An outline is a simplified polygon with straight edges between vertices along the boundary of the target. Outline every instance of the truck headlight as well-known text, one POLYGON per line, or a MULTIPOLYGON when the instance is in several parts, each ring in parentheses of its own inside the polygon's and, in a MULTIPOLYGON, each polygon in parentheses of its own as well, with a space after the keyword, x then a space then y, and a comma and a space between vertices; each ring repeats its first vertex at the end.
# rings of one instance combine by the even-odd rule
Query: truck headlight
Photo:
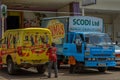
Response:
POLYGON ((92 58, 93 61, 95 61, 95 58, 92 58))
POLYGON ((90 53, 88 52, 86 52, 85 55, 86 56, 90 55, 90 53))
POLYGON ((86 60, 91 61, 95 61, 97 59, 93 58, 89 58, 86 60))
POLYGON ((107 58, 107 60, 115 60, 115 58, 107 58))
POLYGON ((111 60, 115 60, 115 58, 111 58, 111 60))
POLYGON ((111 60, 111 58, 107 58, 107 60, 111 60))
POLYGON ((88 58, 88 60, 93 60, 90 58, 88 58))

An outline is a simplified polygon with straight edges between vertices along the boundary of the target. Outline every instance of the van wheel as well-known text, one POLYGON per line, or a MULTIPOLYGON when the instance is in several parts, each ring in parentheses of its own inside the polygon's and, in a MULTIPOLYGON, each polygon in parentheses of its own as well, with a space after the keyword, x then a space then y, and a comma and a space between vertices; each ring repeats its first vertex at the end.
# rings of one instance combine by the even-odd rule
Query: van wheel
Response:
POLYGON ((46 69, 45 65, 40 65, 36 67, 37 70, 39 74, 44 74, 44 73, 46 69))
POLYGON ((98 67, 98 71, 100 72, 104 72, 108 69, 105 67, 98 67))
POLYGON ((15 66, 11 58, 10 57, 7 61, 7 66, 8 74, 12 75, 15 74, 15 66))

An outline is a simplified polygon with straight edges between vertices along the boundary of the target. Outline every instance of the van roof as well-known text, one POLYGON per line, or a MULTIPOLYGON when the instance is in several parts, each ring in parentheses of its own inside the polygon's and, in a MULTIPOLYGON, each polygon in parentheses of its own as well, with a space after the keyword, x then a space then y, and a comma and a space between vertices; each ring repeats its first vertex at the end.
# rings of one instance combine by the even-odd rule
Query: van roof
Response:
POLYGON ((46 28, 23 28, 21 29, 13 29, 7 30, 7 32, 12 31, 23 31, 36 30, 40 30, 43 31, 41 30, 48 31, 50 32, 50 30, 46 28))

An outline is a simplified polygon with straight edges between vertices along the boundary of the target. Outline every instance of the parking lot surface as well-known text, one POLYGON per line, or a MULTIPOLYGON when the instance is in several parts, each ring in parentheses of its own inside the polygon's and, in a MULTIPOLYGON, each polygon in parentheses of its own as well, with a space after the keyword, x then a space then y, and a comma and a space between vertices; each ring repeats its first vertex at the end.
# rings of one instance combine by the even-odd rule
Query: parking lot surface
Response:
POLYGON ((109 70, 104 73, 101 73, 99 72, 95 69, 87 69, 83 72, 81 73, 69 74, 69 67, 61 67, 63 68, 59 69, 58 78, 54 78, 54 74, 53 73, 51 78, 47 78, 47 71, 42 75, 38 74, 35 69, 30 69, 26 70, 22 69, 19 71, 18 72, 16 75, 8 75, 6 69, 7 68, 2 68, 4 69, 0 70, 0 80, 120 80, 120 68, 118 67, 119 68, 114 68, 109 70))

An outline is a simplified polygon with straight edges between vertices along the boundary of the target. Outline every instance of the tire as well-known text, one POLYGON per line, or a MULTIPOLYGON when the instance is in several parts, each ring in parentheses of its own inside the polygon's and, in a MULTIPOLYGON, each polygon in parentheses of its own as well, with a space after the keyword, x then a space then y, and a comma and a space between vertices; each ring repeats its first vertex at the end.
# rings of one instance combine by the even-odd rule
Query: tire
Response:
POLYGON ((45 65, 40 65, 36 67, 37 70, 39 74, 44 74, 44 73, 46 69, 45 65))
POLYGON ((75 73, 79 73, 84 72, 84 64, 80 62, 78 62, 75 66, 75 73))
POLYGON ((98 71, 100 72, 104 72, 108 69, 105 67, 98 67, 98 71))
POLYGON ((7 68, 8 74, 12 75, 16 73, 15 66, 11 58, 10 57, 7 61, 7 68))

